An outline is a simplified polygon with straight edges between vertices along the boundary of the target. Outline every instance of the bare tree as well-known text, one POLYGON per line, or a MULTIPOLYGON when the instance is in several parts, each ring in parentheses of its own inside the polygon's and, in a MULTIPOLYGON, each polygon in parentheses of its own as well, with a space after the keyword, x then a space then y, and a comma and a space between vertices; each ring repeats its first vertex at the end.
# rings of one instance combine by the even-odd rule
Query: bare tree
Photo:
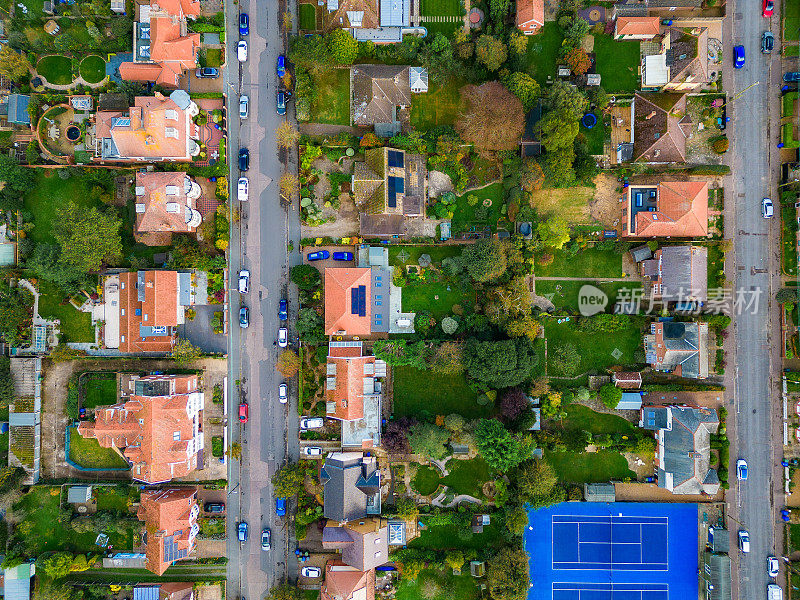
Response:
POLYGON ((478 86, 470 85, 461 88, 461 110, 455 126, 461 138, 474 144, 476 150, 486 152, 515 149, 524 129, 524 112, 522 103, 499 82, 493 81, 478 86))
POLYGON ((281 176, 280 183, 280 193, 283 200, 287 202, 292 202, 297 194, 299 193, 300 187, 300 183, 298 177, 292 173, 286 172, 281 176))
POLYGON ((295 145, 299 139, 300 135, 297 129, 288 121, 282 121, 275 131, 276 135, 276 140, 280 148, 289 149, 295 145))

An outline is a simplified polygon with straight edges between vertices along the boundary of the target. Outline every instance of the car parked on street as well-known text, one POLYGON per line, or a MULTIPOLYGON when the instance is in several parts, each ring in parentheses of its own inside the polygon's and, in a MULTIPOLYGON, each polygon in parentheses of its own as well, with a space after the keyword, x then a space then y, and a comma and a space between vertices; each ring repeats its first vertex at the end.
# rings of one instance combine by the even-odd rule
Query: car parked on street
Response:
POLYGON ((302 448, 302 453, 306 456, 322 456, 322 448, 318 446, 306 446, 302 448))
POLYGON ((196 70, 196 77, 202 79, 207 78, 211 79, 215 79, 219 77, 219 69, 212 67, 204 67, 196 70))
POLYGON ((248 537, 248 526, 247 522, 242 521, 237 524, 237 535, 239 542, 243 542, 247 541, 248 537))
POLYGON ((768 576, 771 577, 776 577, 779 573, 779 562, 776 556, 769 556, 767 560, 768 576))
POLYGON ((250 273, 248 269, 243 269, 239 272, 238 285, 238 289, 241 294, 247 294, 249 290, 249 283, 250 273))
POLYGON ((340 261, 352 261, 354 255, 350 252, 333 252, 333 260, 340 261))
POLYGON ((799 82, 800 80, 800 72, 788 72, 784 74, 783 78, 784 82, 799 82))
POLYGON ((277 60, 277 73, 278 77, 284 77, 286 73, 285 66, 285 56, 280 55, 277 60))
POLYGON ((299 423, 301 430, 305 430, 321 428, 324 426, 324 419, 321 417, 301 417, 299 423))
POLYGON ((314 261, 328 259, 330 256, 330 252, 326 250, 321 250, 314 252, 310 253, 306 256, 307 261, 314 261))
POLYGON ((733 47, 734 61, 734 68, 738 69, 742 68, 745 64, 745 49, 743 45, 738 45, 733 47))
POLYGON ((762 13, 765 18, 768 18, 772 16, 774 11, 774 4, 773 0, 763 0, 762 9, 762 13))
POLYGON ((268 527, 262 530, 261 541, 261 547, 262 551, 267 551, 271 549, 271 533, 268 527))
POLYGON ((239 406, 238 418, 241 423, 247 423, 249 416, 249 406, 246 402, 242 402, 239 406))
POLYGON ((248 148, 240 148, 238 155, 238 164, 240 171, 247 172, 249 169, 249 159, 250 157, 248 148))
POLYGON ((746 481, 748 476, 748 467, 746 461, 743 459, 738 459, 736 464, 737 472, 737 479, 740 481, 746 481))
POLYGON ((288 301, 285 299, 281 299, 279 303, 279 311, 278 316, 281 321, 286 321, 288 318, 288 301))
POLYGON ((282 404, 286 404, 288 401, 288 385, 285 383, 281 383, 279 386, 279 402, 282 404))
POLYGON ((765 218, 770 218, 774 216, 774 209, 773 204, 770 198, 762 198, 762 216, 765 218))
POLYGON ((279 329, 277 342, 279 347, 283 348, 287 347, 288 343, 288 329, 284 327, 279 329))
POLYGON ((281 517, 286 515, 286 498, 280 497, 275 498, 276 512, 277 516, 281 517))
POLYGON ((239 113, 241 119, 247 119, 249 111, 249 96, 245 95, 240 96, 239 113))
POLYGON ((239 16, 239 31, 240 35, 245 36, 249 35, 249 17, 247 13, 241 13, 239 16))
POLYGON ((319 578, 322 572, 319 567, 310 566, 308 567, 303 567, 301 570, 301 576, 308 578, 319 578))
POLYGON ((237 47, 237 57, 240 62, 246 62, 248 54, 248 46, 246 40, 239 40, 237 47))
POLYGON ((750 553, 750 540, 748 531, 744 530, 738 530, 738 542, 739 548, 742 553, 750 553))
POLYGON ((249 197, 249 181, 247 177, 239 177, 237 184, 237 196, 240 201, 247 201, 249 197))
POLYGON ((767 31, 762 33, 761 42, 761 52, 767 54, 771 53, 774 47, 774 37, 771 32, 767 31))
POLYGON ((277 114, 282 116, 286 114, 286 94, 282 91, 277 91, 277 114))
POLYGON ((245 329, 249 327, 249 311, 248 307, 244 306, 240 308, 239 315, 239 323, 241 328, 245 329))

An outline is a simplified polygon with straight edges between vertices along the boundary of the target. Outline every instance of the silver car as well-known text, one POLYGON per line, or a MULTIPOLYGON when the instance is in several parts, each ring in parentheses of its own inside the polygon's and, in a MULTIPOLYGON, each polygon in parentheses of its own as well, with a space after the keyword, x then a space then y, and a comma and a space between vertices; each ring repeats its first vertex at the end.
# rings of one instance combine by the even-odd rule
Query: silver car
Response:
POLYGON ((249 98, 247 95, 241 95, 240 100, 239 109, 240 119, 247 119, 248 116, 249 98))
POLYGON ((279 347, 283 348, 287 347, 288 343, 288 332, 287 328, 283 327, 279 329, 277 342, 279 347))

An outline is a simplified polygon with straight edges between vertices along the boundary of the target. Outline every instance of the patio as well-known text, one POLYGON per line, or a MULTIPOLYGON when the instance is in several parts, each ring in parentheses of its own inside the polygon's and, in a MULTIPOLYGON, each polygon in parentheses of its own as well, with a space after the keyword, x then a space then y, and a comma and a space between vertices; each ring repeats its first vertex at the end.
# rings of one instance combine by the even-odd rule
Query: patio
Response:
POLYGON ((57 157, 66 157, 71 156, 78 151, 93 151, 95 143, 94 134, 94 125, 91 120, 91 114, 84 112, 77 112, 64 104, 49 109, 41 118, 37 128, 40 145, 45 153, 49 153, 57 157))

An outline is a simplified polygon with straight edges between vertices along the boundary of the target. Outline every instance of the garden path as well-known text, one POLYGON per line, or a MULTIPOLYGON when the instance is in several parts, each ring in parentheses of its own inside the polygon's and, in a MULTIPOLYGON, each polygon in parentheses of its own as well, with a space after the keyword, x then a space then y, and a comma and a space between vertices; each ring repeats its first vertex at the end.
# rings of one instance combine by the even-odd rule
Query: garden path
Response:
POLYGON ((448 504, 443 504, 442 500, 445 496, 447 492, 443 492, 431 501, 431 505, 446 508, 450 508, 458 505, 464 502, 467 502, 475 504, 482 504, 481 500, 469 495, 462 494, 457 496, 448 504))
POLYGON ((545 281, 549 280, 556 281, 584 281, 607 282, 624 282, 631 281, 630 277, 611 278, 607 277, 556 277, 534 276, 534 280, 540 280, 545 281))

